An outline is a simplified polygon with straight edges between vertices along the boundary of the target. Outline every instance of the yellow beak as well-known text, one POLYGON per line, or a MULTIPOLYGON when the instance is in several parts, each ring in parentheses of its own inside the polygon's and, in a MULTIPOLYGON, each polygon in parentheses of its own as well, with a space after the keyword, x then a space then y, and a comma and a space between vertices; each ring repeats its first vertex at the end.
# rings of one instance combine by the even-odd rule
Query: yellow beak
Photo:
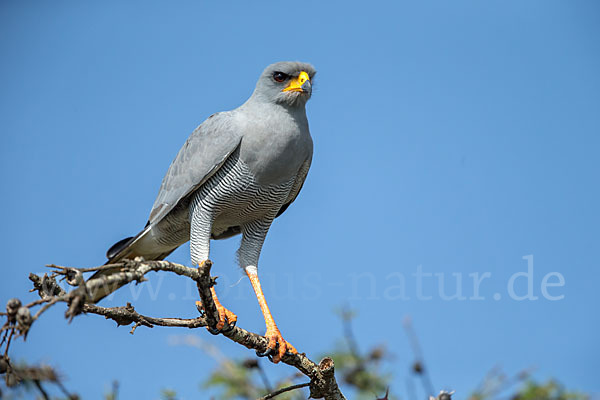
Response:
POLYGON ((285 89, 283 89, 284 92, 288 91, 303 92, 302 86, 305 82, 309 81, 310 83, 310 78, 308 74, 304 71, 302 71, 297 78, 293 79, 285 89))

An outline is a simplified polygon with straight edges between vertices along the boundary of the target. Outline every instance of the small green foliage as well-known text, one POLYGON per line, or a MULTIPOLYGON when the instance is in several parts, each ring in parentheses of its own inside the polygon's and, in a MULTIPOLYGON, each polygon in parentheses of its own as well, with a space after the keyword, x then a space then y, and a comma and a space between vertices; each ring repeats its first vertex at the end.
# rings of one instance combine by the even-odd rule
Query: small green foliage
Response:
POLYGON ((581 393, 567 391, 561 384, 554 380, 548 380, 545 384, 541 384, 531 381, 526 382, 524 386, 512 399, 517 400, 589 400, 589 396, 581 393))
POLYGON ((171 389, 166 388, 161 390, 161 400, 177 400, 177 395, 176 391, 171 389))
POLYGON ((336 352, 330 355, 334 362, 339 384, 347 385, 356 391, 356 398, 363 399, 375 399, 374 395, 384 393, 389 385, 391 376, 381 371, 380 355, 382 348, 375 348, 365 355, 357 354, 343 348, 345 346, 339 345, 336 352))
MULTIPOLYGON (((382 362, 386 358, 387 350, 382 346, 375 347, 364 353, 360 348, 359 343, 355 338, 352 327, 352 320, 357 316, 356 312, 347 307, 344 307, 336 312, 342 319, 344 331, 344 339, 339 342, 334 353, 330 356, 334 361, 337 378, 339 384, 351 389, 356 393, 352 398, 372 400, 385 393, 389 386, 391 375, 382 371, 382 362)), ((393 398, 390 394, 389 399, 393 398)))
POLYGON ((253 368, 246 366, 244 361, 236 362, 228 360, 219 365, 218 369, 214 370, 207 380, 203 383, 203 387, 207 388, 212 387, 216 387, 222 389, 219 399, 225 400, 243 398, 255 398, 260 397, 259 392, 253 383, 250 375, 253 368))
POLYGON ((113 381, 112 387, 110 392, 106 393, 105 392, 104 399, 107 400, 117 400, 118 398, 118 391, 119 385, 118 381, 113 381))
POLYGON ((508 391, 508 388, 502 388, 502 390, 486 391, 481 389, 473 393, 468 400, 494 400, 500 398, 514 400, 590 400, 589 395, 581 393, 566 390, 563 385, 552 379, 542 384, 530 379, 528 379, 522 383, 521 388, 507 396, 500 393, 508 391))
MULTIPOLYGON (((261 368, 260 361, 255 359, 233 360, 228 359, 222 362, 203 384, 203 388, 216 388, 220 389, 220 393, 216 398, 220 400, 249 399, 256 399, 266 395, 272 391, 266 386, 270 386, 265 380, 264 372, 261 368)), ((295 392, 291 391, 277 396, 277 400, 282 400, 303 399, 300 392, 295 392)), ((283 379, 275 385, 273 390, 293 385, 296 383, 292 377, 283 379)))

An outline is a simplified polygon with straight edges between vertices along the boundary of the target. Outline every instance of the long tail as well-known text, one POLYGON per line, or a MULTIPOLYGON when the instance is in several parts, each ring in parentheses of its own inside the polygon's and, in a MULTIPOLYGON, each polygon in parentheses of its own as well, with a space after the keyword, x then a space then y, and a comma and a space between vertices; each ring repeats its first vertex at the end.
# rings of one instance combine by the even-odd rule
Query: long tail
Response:
MULTIPOLYGON (((150 231, 150 227, 147 226, 135 236, 126 238, 119 241, 109 248, 106 254, 108 260, 105 265, 117 263, 125 259, 133 259, 139 256, 144 257, 145 260, 161 260, 168 256, 175 248, 165 253, 148 255, 149 254, 142 254, 139 250, 139 244, 146 234, 150 231)), ((96 303, 120 288, 125 284, 115 284, 109 285, 107 284, 96 290, 92 295, 91 302, 96 303)), ((98 271, 89 278, 93 279, 111 275, 121 267, 114 267, 105 269, 98 271)))

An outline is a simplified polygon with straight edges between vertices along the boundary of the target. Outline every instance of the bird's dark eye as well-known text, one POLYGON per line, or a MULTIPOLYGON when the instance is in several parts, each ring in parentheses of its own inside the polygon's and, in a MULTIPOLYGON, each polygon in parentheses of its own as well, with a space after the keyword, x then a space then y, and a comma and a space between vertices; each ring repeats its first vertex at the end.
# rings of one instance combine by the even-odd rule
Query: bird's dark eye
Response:
POLYGON ((278 82, 282 82, 285 81, 288 77, 288 75, 282 72, 278 71, 277 71, 273 73, 273 79, 278 82))

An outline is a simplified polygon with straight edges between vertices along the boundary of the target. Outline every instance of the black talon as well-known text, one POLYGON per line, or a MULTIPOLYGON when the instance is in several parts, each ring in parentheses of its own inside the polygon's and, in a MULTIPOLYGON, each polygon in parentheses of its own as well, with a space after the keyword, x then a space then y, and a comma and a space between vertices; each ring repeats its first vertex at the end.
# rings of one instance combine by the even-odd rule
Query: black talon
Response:
POLYGON ((267 356, 271 361, 272 359, 272 357, 275 352, 275 349, 270 348, 266 348, 268 349, 264 352, 256 351, 256 355, 259 357, 263 357, 267 356))
POLYGON ((221 330, 215 328, 209 327, 207 327, 207 330, 213 335, 217 335, 221 333, 221 330))
POLYGON ((263 357, 267 356, 267 353, 268 355, 270 349, 267 349, 267 351, 263 353, 258 350, 256 350, 256 355, 259 357, 263 357))
POLYGON ((236 322, 230 323, 228 322, 227 328, 222 330, 221 332, 224 333, 228 333, 232 331, 236 325, 236 322))
POLYGON ((227 319, 227 324, 225 329, 220 329, 209 327, 207 325, 207 329, 211 334, 215 335, 227 333, 231 332, 236 325, 236 321, 232 322, 231 324, 227 319))

